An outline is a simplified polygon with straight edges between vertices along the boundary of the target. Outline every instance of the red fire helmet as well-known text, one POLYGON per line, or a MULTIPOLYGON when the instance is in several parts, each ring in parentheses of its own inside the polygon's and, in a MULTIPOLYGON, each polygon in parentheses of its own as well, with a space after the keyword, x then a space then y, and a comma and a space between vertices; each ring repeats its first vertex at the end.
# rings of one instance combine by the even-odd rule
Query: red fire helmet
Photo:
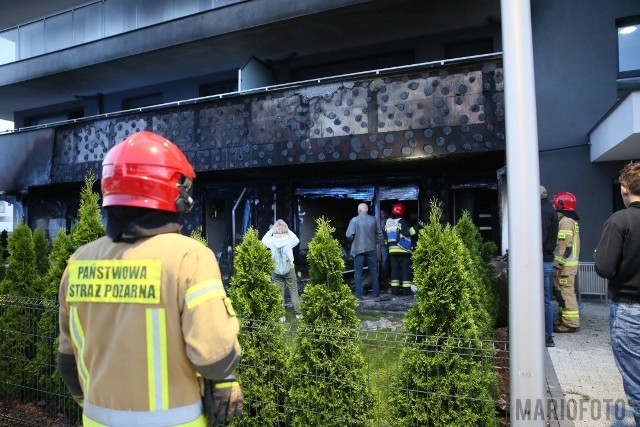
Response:
POLYGON ((195 177, 193 168, 181 150, 170 141, 152 132, 142 131, 133 134, 111 148, 103 160, 101 185, 103 201, 102 207, 125 206, 149 208, 183 214, 188 212, 194 204, 191 196, 192 182, 195 177))
POLYGON ((405 211, 405 208, 403 204, 401 203, 396 203, 392 206, 392 210, 391 211, 393 215, 403 216, 405 211))
POLYGON ((557 210, 566 211, 575 211, 577 201, 576 196, 569 192, 560 192, 554 196, 553 200, 554 204, 554 208, 557 210))

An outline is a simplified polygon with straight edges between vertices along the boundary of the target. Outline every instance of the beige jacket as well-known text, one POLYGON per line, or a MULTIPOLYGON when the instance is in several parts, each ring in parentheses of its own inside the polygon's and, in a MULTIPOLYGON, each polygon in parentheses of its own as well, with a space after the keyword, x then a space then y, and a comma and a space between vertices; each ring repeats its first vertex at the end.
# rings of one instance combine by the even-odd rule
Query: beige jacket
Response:
POLYGON ((241 352, 237 338, 239 324, 222 284, 219 268, 214 254, 200 242, 176 233, 168 233, 138 240, 134 243, 113 242, 105 236, 80 248, 73 254, 62 279, 59 293, 60 309, 60 353, 75 355, 79 378, 84 396, 78 396, 79 401, 84 401, 84 415, 103 424, 116 425, 123 421, 141 425, 154 425, 155 420, 161 420, 162 425, 186 423, 202 413, 199 374, 217 381, 233 371, 241 352))
POLYGON ((578 222, 566 216, 562 216, 559 222, 557 246, 554 252, 554 267, 560 269, 560 275, 567 276, 572 275, 576 275, 578 270, 580 246, 579 227, 578 222))

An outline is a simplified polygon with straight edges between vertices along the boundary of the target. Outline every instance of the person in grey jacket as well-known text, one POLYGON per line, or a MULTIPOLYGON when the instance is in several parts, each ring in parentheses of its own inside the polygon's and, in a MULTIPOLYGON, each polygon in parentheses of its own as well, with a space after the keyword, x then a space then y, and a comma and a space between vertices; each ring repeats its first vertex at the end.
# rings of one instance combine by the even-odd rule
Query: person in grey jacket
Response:
POLYGON ((351 219, 346 232, 347 239, 351 242, 351 254, 354 258, 354 269, 355 291, 356 297, 360 300, 363 296, 363 289, 362 282, 364 263, 366 261, 371 279, 372 289, 372 296, 377 299, 380 295, 377 259, 377 246, 382 240, 382 231, 378 221, 372 216, 368 214, 368 205, 365 203, 360 203, 357 209, 358 215, 351 219))
POLYGON ((604 224, 601 237, 593 255, 596 274, 608 280, 608 288, 612 295, 612 301, 609 318, 610 338, 614 359, 622 377, 624 390, 634 413, 636 425, 640 426, 640 346, 640 274, 640 163, 629 163, 621 171, 619 177, 621 195, 626 208, 613 213, 604 224))

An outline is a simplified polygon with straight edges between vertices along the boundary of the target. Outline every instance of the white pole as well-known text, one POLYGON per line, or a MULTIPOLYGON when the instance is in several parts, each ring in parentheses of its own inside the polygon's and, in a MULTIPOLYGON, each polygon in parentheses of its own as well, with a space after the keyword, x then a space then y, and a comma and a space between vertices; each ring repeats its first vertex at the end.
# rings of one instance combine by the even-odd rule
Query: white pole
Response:
POLYGON ((530 0, 501 0, 501 17, 503 47, 506 120, 506 149, 509 232, 509 290, 510 392, 511 426, 546 426, 545 416, 541 416, 541 407, 546 412, 545 374, 544 363, 544 326, 542 256, 538 145, 534 74, 531 29, 530 0))

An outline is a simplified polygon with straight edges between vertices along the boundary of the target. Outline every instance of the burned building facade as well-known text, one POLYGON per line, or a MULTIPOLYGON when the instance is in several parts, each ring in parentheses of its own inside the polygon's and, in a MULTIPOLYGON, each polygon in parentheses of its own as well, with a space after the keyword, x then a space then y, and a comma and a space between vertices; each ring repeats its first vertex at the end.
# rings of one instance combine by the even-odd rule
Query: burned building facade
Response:
POLYGON ((229 263, 231 248, 240 241, 249 225, 264 233, 277 217, 285 219, 300 236, 299 263, 304 266, 304 255, 315 230, 315 219, 324 216, 331 220, 340 240, 360 201, 369 202, 375 215, 398 200, 404 202, 415 221, 428 215, 430 202, 441 202, 448 221, 453 222, 467 209, 488 239, 500 243, 497 170, 504 165, 504 109, 501 59, 493 55, 479 60, 417 66, 355 76, 346 76, 246 93, 203 98, 184 104, 179 103, 110 115, 23 132, 21 138, 40 140, 40 147, 30 152, 44 164, 43 172, 31 182, 27 193, 20 196, 30 226, 43 228, 53 234, 58 227, 69 227, 77 212, 79 188, 88 174, 100 178, 102 161, 109 148, 132 133, 149 129, 175 142, 183 150, 196 170, 195 192, 196 206, 185 220, 185 234, 200 227, 222 264, 229 263))
MULTIPOLYGON (((211 246, 222 258, 251 224, 261 232, 278 216, 287 220, 302 237, 301 254, 315 229, 314 219, 325 214, 338 230, 355 211, 358 200, 370 202, 376 215, 395 200, 403 200, 414 217, 426 218, 432 198, 444 204, 444 221, 454 223, 466 209, 487 239, 496 242, 501 253, 508 249, 505 152, 520 149, 523 142, 504 134, 509 109, 503 102, 502 53, 503 28, 501 0, 55 0, 47 1, 25 0, 8 3, 0 21, 0 119, 14 122, 15 132, 0 133, 0 200, 10 203, 14 226, 22 218, 52 234, 60 227, 69 228, 76 216, 78 193, 89 170, 99 177, 101 159, 111 146, 136 130, 153 130, 176 142, 185 151, 197 170, 196 194, 199 208, 186 218, 185 233, 202 225, 211 246)), ((578 197, 584 261, 589 261, 605 218, 622 207, 616 175, 625 162, 640 158, 637 116, 631 113, 640 96, 640 4, 635 0, 566 2, 530 0, 538 144, 539 179, 551 195, 568 190, 578 197)))

